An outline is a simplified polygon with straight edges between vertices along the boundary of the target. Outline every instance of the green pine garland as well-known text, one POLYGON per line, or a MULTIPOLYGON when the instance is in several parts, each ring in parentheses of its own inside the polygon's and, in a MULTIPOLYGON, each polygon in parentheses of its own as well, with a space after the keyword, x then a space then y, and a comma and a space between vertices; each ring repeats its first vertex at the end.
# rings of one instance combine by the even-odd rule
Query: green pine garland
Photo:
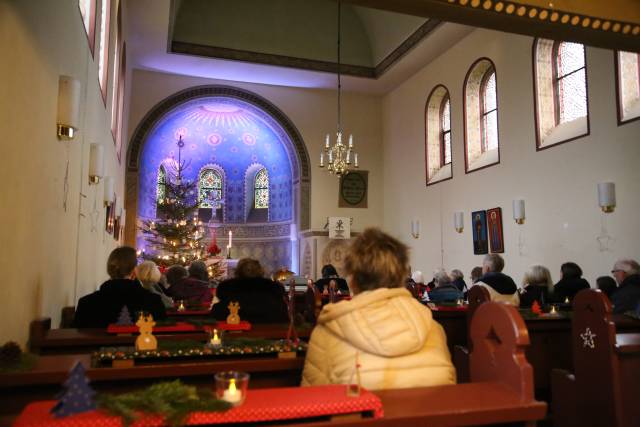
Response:
POLYGON ((143 415, 161 415, 169 425, 174 426, 184 425, 184 422, 190 413, 199 411, 206 412, 221 412, 230 409, 232 405, 228 402, 216 399, 211 390, 199 390, 195 387, 184 385, 179 379, 171 382, 164 382, 155 384, 144 390, 117 395, 99 395, 97 401, 98 407, 114 415, 122 417, 124 427, 134 422, 143 415))

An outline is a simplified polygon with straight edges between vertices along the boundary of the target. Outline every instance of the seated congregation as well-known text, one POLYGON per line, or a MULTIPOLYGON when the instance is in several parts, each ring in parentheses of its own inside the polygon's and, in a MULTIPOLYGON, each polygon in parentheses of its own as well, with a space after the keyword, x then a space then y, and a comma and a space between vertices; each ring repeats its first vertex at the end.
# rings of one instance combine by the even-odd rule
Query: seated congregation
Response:
MULTIPOLYGON (((562 264, 560 281, 554 286, 548 269, 535 264, 526 272, 520 287, 504 271, 504 261, 500 255, 490 254, 484 258, 480 273, 473 271, 473 284, 468 287, 460 270, 434 272, 434 288, 423 284, 420 271, 414 273, 409 281, 409 247, 378 229, 370 228, 359 234, 351 244, 344 260, 348 297, 334 303, 324 303, 309 334, 301 335, 309 343, 292 361, 275 364, 274 359, 256 359, 251 362, 234 359, 196 362, 185 367, 193 379, 212 369, 243 369, 257 375, 253 387, 302 385, 306 387, 356 383, 380 396, 386 406, 400 390, 407 390, 406 405, 423 393, 439 390, 444 403, 453 391, 437 387, 479 386, 478 380, 486 387, 498 378, 514 387, 502 364, 490 369, 491 361, 500 351, 496 343, 514 345, 509 351, 520 352, 523 366, 514 372, 521 372, 519 390, 526 396, 516 404, 529 408, 507 418, 502 408, 488 418, 488 422, 540 419, 545 414, 546 404, 533 399, 533 390, 537 392, 540 364, 535 355, 544 351, 534 330, 526 359, 523 352, 529 342, 528 327, 514 306, 526 308, 536 303, 545 306, 571 300, 589 286, 575 262, 562 264), (481 288, 486 302, 472 308, 470 294, 468 342, 463 343, 473 350, 463 359, 451 358, 450 328, 439 315, 438 304, 453 304, 465 316, 467 293, 476 295, 481 288), (478 353, 496 351, 485 358, 478 353), (518 330, 519 337, 505 338, 518 330), (422 289, 414 295, 409 288, 422 289), (517 328, 506 327, 513 321, 517 328)), ((239 302, 241 319, 255 325, 257 335, 261 325, 279 325, 282 331, 294 323, 292 308, 293 279, 287 294, 287 285, 267 278, 258 260, 246 258, 239 261, 233 277, 217 283, 208 280, 206 265, 196 260, 187 268, 175 264, 163 272, 151 261, 138 262, 134 248, 120 247, 112 252, 106 264, 110 279, 95 292, 81 298, 76 311, 76 328, 103 328, 116 322, 123 305, 132 313, 148 313, 161 320, 174 313, 178 300, 206 308, 212 321, 224 322, 229 314, 229 304, 239 302)), ((638 303, 634 291, 639 287, 637 262, 630 260, 621 260, 615 263, 612 273, 619 284, 611 293, 610 310, 616 312, 632 310, 638 303)), ((307 286, 317 294, 331 286, 338 291, 337 272, 333 266, 325 266, 320 284, 309 281, 307 286)), ((484 399, 472 403, 459 401, 452 397, 465 414, 483 413, 484 399)), ((159 381, 170 372, 161 366, 147 365, 146 381, 159 381)), ((104 388, 98 366, 89 371, 100 391, 104 388)), ((393 416, 406 417, 415 409, 402 409, 397 415, 392 403, 388 412, 393 416)), ((127 370, 109 376, 115 383, 127 380, 127 370)), ((425 419, 434 416, 431 410, 423 410, 425 419)), ((492 403, 500 406, 507 397, 501 397, 492 403)), ((568 402, 560 404, 565 417, 568 402)), ((160 341, 175 339, 159 334, 160 341)), ((129 375, 138 375, 135 368, 130 368, 129 375)), ((477 389, 477 393, 494 393, 477 389)), ((558 364, 556 368, 572 368, 558 364)))

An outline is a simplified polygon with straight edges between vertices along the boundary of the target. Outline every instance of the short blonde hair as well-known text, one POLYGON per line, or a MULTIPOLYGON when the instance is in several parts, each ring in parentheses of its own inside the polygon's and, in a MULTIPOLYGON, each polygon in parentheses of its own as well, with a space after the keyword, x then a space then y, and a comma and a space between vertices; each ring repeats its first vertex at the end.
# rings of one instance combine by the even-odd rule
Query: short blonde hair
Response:
POLYGON ((380 288, 390 288, 403 287, 409 273, 408 256, 408 247, 396 239, 376 228, 367 228, 353 241, 345 258, 344 267, 347 274, 351 276, 358 289, 362 291, 380 288))
POLYGON ((523 287, 528 285, 543 286, 547 287, 551 291, 553 291, 553 284, 550 272, 546 267, 539 265, 535 265, 530 267, 523 277, 523 287))
POLYGON ((145 289, 150 289, 152 285, 159 282, 161 278, 161 274, 156 264, 152 261, 145 261, 136 266, 135 270, 136 276, 142 284, 145 289))

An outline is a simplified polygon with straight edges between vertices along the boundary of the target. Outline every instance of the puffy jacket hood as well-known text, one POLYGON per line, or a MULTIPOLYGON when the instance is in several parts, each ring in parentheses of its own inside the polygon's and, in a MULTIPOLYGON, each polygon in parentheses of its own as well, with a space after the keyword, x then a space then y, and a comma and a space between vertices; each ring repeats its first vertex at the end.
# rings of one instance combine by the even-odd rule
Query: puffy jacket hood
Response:
POLYGON ((430 332, 433 320, 430 310, 421 304, 404 288, 381 288, 375 290, 362 292, 349 301, 343 301, 325 306, 319 316, 318 323, 324 325, 331 333, 344 340, 349 342, 355 347, 365 352, 387 357, 391 357, 403 355, 421 350, 430 332))

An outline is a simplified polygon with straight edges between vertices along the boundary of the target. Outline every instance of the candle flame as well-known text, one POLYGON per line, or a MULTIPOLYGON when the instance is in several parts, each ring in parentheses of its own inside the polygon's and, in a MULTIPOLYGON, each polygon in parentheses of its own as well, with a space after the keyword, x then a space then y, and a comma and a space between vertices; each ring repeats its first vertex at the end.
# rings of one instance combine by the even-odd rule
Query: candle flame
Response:
POLYGON ((231 379, 230 380, 229 389, 229 394, 233 395, 237 393, 236 385, 235 383, 235 379, 233 378, 231 379))

